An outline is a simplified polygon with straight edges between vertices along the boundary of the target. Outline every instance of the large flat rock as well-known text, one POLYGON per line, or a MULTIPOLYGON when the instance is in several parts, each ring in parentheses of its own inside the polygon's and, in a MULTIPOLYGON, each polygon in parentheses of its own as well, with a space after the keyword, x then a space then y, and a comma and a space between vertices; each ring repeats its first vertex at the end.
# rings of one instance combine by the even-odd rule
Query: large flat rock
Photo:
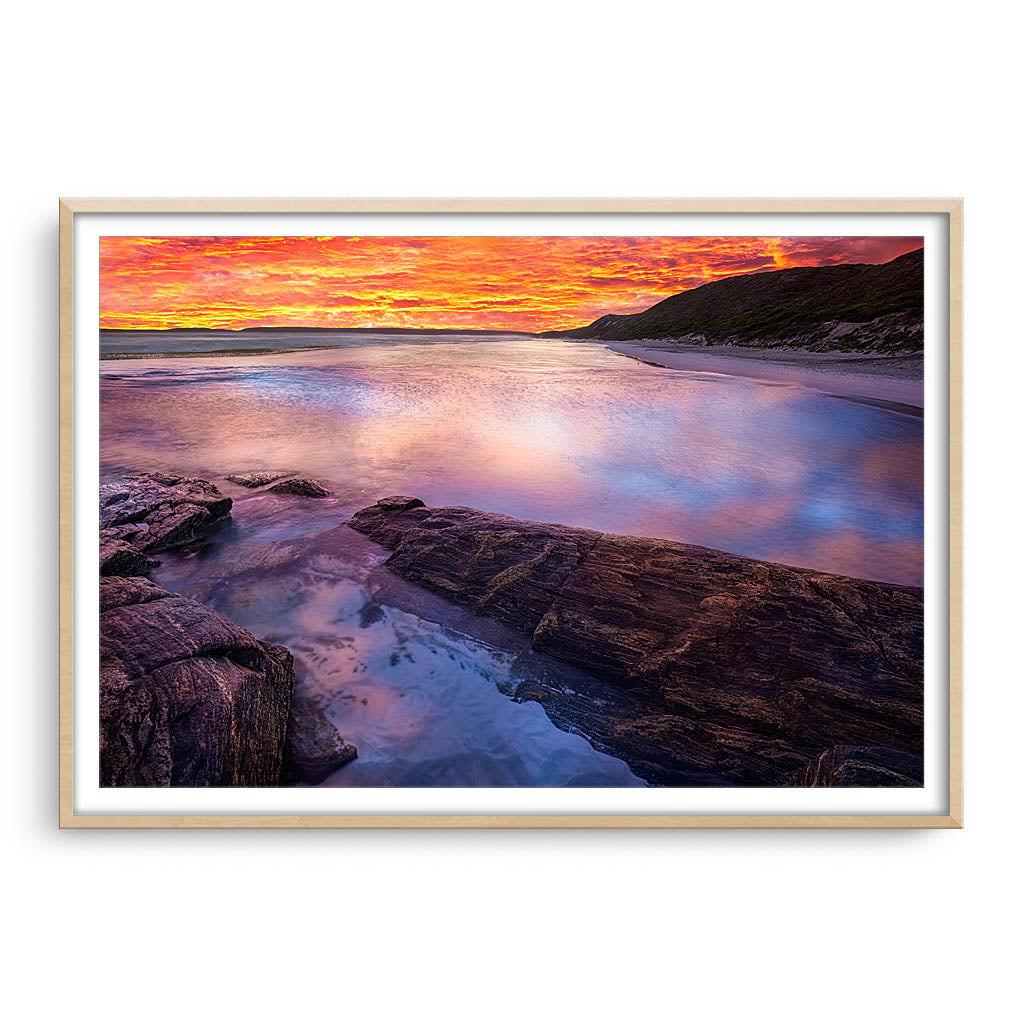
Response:
POLYGON ((426 508, 419 499, 396 496, 356 513, 349 525, 394 551, 387 566, 403 577, 516 628, 532 633, 600 534, 594 531, 534 523, 462 507, 426 508))
POLYGON ((386 565, 405 578, 530 634, 534 647, 612 684, 598 696, 535 683, 520 696, 541 701, 558 725, 587 734, 598 747, 620 756, 649 781, 677 785, 921 785, 923 734, 923 594, 921 589, 823 574, 669 541, 619 536, 552 524, 539 524, 464 508, 427 508, 418 499, 396 496, 356 513, 349 525, 394 551, 386 565), (860 750, 856 764, 834 751, 860 750))

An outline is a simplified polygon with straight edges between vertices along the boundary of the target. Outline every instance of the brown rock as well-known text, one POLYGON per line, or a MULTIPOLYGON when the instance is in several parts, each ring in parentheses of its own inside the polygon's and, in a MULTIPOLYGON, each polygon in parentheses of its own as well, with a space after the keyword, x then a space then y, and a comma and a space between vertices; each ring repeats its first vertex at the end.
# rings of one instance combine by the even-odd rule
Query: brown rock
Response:
POLYGON ((294 675, 291 655, 285 648, 260 642, 243 628, 201 604, 164 590, 144 578, 104 577, 100 587, 100 777, 102 786, 277 786, 279 779, 294 675))
POLYGON ((533 631, 586 553, 602 535, 594 531, 533 523, 462 507, 428 508, 418 499, 396 495, 356 513, 348 525, 395 551, 386 564, 399 575, 435 591, 454 601, 527 632, 533 631))
POLYGON ((100 490, 100 516, 101 540, 118 539, 129 543, 142 553, 155 553, 195 540, 212 526, 229 516, 232 501, 206 480, 155 473, 129 473, 121 480, 102 484, 100 490))
POLYGON ((107 535, 101 533, 100 556, 100 576, 142 576, 159 563, 139 551, 133 544, 114 536, 112 531, 104 531, 107 535))
POLYGON ((226 479, 238 485, 250 488, 258 488, 293 475, 293 472, 274 472, 258 471, 249 473, 228 475, 226 479))
POLYGON ((306 478, 292 478, 280 482, 267 489, 273 493, 308 497, 313 498, 325 498, 330 496, 330 492, 317 482, 306 478))
POLYGON ((357 752, 355 747, 344 742, 334 725, 329 721, 321 709, 310 699, 301 697, 293 699, 288 721, 284 760, 283 782, 287 783, 297 781, 317 785, 335 771, 356 758, 357 752))
POLYGON ((884 748, 847 746, 836 746, 825 752, 809 764, 796 781, 796 785, 812 787, 867 787, 890 786, 912 787, 919 786, 920 759, 902 752, 884 748))
MULTIPOLYGON (((540 701, 559 726, 586 733, 597 747, 620 756, 647 780, 676 785, 788 785, 832 747, 874 747, 880 767, 892 769, 885 785, 912 776, 921 785, 923 597, 921 589, 828 575, 663 540, 625 537, 549 524, 538 524, 463 508, 426 508, 417 499, 389 498, 356 514, 349 525, 394 550, 386 565, 400 575, 532 635, 532 646, 612 684, 590 695, 538 683, 518 696, 540 701)), ((816 777, 851 786, 854 772, 822 772, 816 777)))

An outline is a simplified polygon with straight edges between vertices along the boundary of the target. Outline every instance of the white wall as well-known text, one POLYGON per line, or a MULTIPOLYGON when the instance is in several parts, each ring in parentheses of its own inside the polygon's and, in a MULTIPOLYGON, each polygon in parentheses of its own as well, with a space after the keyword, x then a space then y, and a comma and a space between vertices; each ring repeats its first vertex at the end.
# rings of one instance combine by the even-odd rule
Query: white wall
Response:
POLYGON ((720 4, 589 3, 178 3, 17 4, 5 12, 2 285, 7 369, 2 410, 7 484, 3 741, 6 1006, 22 1000, 12 1019, 182 1020, 477 1020, 904 1020, 1001 1019, 1010 1012, 1009 972, 1019 968, 1019 922, 1020 596, 1020 200, 1018 12, 995 3, 720 4), (56 831, 56 200, 58 195, 965 195, 967 199, 967 445, 968 451, 967 830, 934 834, 93 834, 56 831))

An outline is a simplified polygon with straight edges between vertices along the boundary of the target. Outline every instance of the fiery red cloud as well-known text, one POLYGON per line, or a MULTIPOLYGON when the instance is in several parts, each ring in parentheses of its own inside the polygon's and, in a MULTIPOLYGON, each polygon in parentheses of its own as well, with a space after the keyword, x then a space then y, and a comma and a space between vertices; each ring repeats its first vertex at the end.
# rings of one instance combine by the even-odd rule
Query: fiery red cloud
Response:
POLYGON ((100 239, 100 321, 103 328, 239 328, 261 326, 464 328, 534 331, 581 326, 604 314, 638 312, 669 295, 729 276, 801 266, 885 262, 924 244, 920 237, 282 237, 118 237, 100 239))

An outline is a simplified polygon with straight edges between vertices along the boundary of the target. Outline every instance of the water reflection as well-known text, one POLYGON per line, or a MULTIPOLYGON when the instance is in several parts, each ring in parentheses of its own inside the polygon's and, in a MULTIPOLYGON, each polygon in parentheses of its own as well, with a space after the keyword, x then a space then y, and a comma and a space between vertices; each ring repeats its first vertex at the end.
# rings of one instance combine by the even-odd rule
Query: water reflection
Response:
POLYGON ((240 470, 290 467, 332 482, 341 500, 355 505, 392 493, 416 494, 430 504, 464 504, 523 517, 631 534, 667 537, 763 558, 874 579, 920 584, 922 577, 922 420, 795 386, 772 386, 739 377, 655 368, 625 359, 597 346, 518 339, 494 341, 362 344, 349 348, 246 358, 208 358, 104 363, 101 376, 102 458, 105 466, 188 472, 215 479, 240 470))
POLYGON ((309 535, 328 520, 346 518, 349 511, 337 503, 265 496, 238 496, 230 528, 215 535, 199 552, 165 554, 153 576, 160 585, 211 606, 264 639, 287 646, 295 658, 296 692, 314 699, 358 751, 358 759, 332 775, 324 785, 341 787, 506 786, 636 787, 644 784, 624 762, 595 750, 584 737, 557 730, 538 703, 516 703, 508 698, 520 683, 546 678, 554 670, 560 685, 580 686, 583 674, 531 652, 527 638, 469 614, 401 580, 381 567, 387 553, 346 526, 309 535), (313 518, 307 513, 313 503, 323 510, 313 518))

